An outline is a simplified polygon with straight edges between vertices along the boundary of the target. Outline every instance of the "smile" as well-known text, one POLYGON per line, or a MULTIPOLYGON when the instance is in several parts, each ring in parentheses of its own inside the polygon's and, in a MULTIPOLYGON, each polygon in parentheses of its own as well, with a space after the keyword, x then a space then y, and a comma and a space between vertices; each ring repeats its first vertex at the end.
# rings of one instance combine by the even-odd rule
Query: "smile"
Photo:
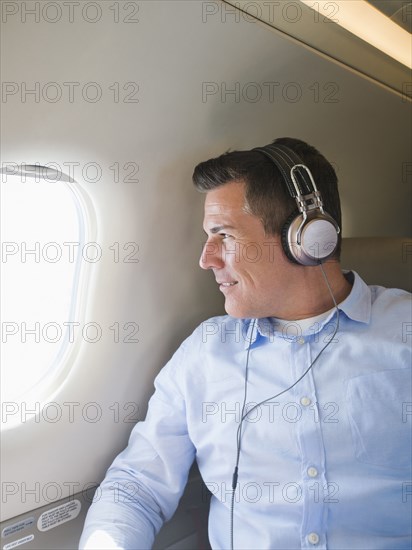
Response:
POLYGON ((218 282, 219 286, 224 287, 229 287, 233 286, 237 284, 237 281, 233 281, 235 282, 225 282, 219 283, 218 282))

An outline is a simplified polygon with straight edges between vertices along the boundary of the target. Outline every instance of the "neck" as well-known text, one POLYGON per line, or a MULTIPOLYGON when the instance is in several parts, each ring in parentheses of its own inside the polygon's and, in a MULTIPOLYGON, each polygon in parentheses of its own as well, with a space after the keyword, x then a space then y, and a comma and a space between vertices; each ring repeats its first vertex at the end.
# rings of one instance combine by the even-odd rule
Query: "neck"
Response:
POLYGON ((313 317, 329 310, 334 307, 334 299, 337 305, 344 300, 349 294, 351 290, 351 286, 342 273, 339 262, 333 261, 329 261, 320 266, 299 268, 300 272, 297 279, 293 285, 295 292, 290 293, 291 299, 286 301, 284 305, 283 311, 274 316, 287 320, 298 320, 313 317), (325 276, 321 273, 323 268, 325 276), (330 289, 325 279, 327 279, 330 289))

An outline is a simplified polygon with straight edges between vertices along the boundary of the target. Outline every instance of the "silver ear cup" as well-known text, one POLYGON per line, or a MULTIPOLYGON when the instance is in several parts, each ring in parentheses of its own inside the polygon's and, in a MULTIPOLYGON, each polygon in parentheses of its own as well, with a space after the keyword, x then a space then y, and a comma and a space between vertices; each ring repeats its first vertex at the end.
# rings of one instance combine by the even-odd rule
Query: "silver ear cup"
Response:
POLYGON ((338 234, 336 222, 327 214, 321 214, 317 213, 312 215, 309 214, 305 222, 302 227, 303 216, 299 215, 294 218, 289 225, 285 234, 286 240, 285 244, 288 248, 289 253, 296 262, 302 265, 309 266, 316 265, 332 256, 336 249, 338 241, 338 234))
POLYGON ((293 150, 283 145, 270 144, 266 146, 253 149, 262 153, 275 163, 278 169, 291 197, 295 199, 298 211, 291 214, 284 224, 281 231, 281 238, 283 249, 287 257, 293 262, 305 266, 313 266, 327 260, 334 254, 337 248, 340 229, 337 223, 329 214, 324 211, 322 198, 310 170, 293 150))

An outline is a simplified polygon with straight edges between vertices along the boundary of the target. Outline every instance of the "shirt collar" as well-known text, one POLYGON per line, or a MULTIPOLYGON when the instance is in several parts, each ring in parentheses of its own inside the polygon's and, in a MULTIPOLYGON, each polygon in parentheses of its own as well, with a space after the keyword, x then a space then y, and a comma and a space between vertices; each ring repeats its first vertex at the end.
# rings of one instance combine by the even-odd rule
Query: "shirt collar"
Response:
MULTIPOLYGON (((371 314, 371 292, 369 287, 355 271, 344 271, 344 276, 352 285, 351 293, 338 305, 340 311, 344 313, 349 318, 357 322, 367 324, 369 323, 371 314)), ((273 337, 276 333, 276 323, 274 318, 268 318, 250 319, 243 319, 245 339, 245 348, 247 348, 255 343, 259 335, 266 338, 273 337)), ((333 311, 320 325, 320 330, 328 322, 335 312, 333 311)))
POLYGON ((370 322, 371 312, 371 304, 372 300, 371 291, 369 287, 355 271, 343 271, 345 278, 352 284, 353 283, 351 292, 344 301, 339 304, 339 309, 346 314, 348 318, 358 322, 367 324, 370 322))

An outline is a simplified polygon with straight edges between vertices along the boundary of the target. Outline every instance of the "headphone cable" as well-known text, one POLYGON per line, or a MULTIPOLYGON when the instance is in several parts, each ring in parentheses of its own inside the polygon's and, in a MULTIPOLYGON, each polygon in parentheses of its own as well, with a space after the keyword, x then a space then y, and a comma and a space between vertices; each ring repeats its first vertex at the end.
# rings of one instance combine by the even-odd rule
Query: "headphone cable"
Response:
POLYGON ((310 371, 321 355, 334 339, 339 327, 339 322, 340 312, 322 263, 319 264, 324 279, 333 302, 336 313, 336 327, 331 337, 325 345, 319 352, 315 358, 303 374, 291 385, 277 394, 261 401, 245 412, 247 395, 247 388, 249 364, 249 356, 252 343, 252 336, 254 332, 257 319, 253 319, 253 324, 251 332, 251 337, 248 348, 247 353, 245 371, 245 384, 244 397, 241 414, 240 422, 237 431, 237 443, 236 462, 232 478, 232 487, 230 517, 230 549, 234 550, 234 512, 235 496, 238 480, 238 474, 240 457, 243 422, 248 415, 258 407, 280 396, 294 388, 310 371))

